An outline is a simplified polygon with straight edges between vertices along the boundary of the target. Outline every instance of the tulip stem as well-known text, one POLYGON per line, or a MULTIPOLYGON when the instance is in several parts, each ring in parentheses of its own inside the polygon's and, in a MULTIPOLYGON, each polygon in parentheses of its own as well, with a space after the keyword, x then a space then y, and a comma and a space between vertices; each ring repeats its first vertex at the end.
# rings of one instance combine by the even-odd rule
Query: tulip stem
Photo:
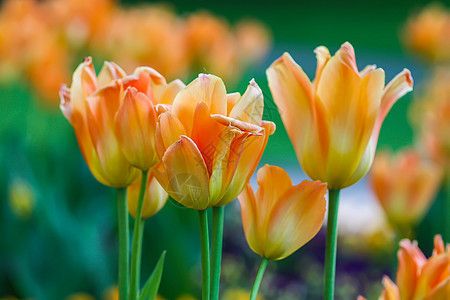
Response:
POLYGON ((209 242, 208 221, 208 217, 207 210, 198 210, 199 216, 200 232, 201 244, 202 269, 202 300, 209 300, 210 294, 210 261, 209 242))
POLYGON ((142 243, 144 227, 145 220, 142 219, 142 211, 146 189, 147 183, 148 173, 148 169, 142 172, 140 189, 135 220, 134 228, 132 245, 131 262, 130 283, 129 300, 133 300, 137 299, 139 293, 140 279, 140 267, 141 263, 142 243))
POLYGON ((444 234, 444 240, 447 244, 448 243, 450 242, 450 170, 447 170, 444 175, 445 179, 444 188, 445 192, 444 197, 444 207, 445 205, 444 212, 444 227, 445 225, 444 234))
POLYGON ((119 263, 118 270, 119 276, 118 280, 119 286, 119 300, 126 300, 128 295, 129 271, 129 237, 128 220, 127 197, 127 188, 116 188, 116 196, 118 208, 118 220, 119 248, 119 263))
POLYGON ((255 279, 253 287, 251 292, 250 299, 250 300, 254 300, 256 299, 263 276, 269 261, 267 258, 263 257, 257 274, 255 279))
POLYGON ((220 275, 221 271, 222 247, 223 237, 224 215, 224 206, 217 207, 213 207, 212 210, 213 214, 212 219, 212 240, 211 263, 211 300, 218 300, 219 298, 220 275))
POLYGON ((337 229, 338 210, 339 204, 339 198, 340 190, 329 190, 328 212, 327 227, 326 241, 325 264, 324 287, 324 300, 333 300, 334 298, 335 279, 336 267, 337 229))

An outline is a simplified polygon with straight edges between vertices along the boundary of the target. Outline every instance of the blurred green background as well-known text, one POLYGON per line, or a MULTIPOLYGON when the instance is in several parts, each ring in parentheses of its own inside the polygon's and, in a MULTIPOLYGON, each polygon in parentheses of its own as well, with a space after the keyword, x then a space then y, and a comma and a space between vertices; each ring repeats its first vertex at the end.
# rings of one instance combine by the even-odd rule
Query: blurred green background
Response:
MULTIPOLYGON (((43 108, 29 86, 19 81, 2 86, 0 92, 0 195, 3 200, 0 204, 0 297, 9 295, 21 298, 46 299, 64 299, 67 295, 78 292, 87 292, 100 300, 104 291, 115 284, 117 264, 117 241, 116 210, 112 189, 103 186, 92 177, 81 156, 72 128, 59 111, 43 108), (35 202, 30 216, 21 217, 12 211, 8 201, 9 186, 18 181, 27 183, 34 196, 35 202)), ((409 15, 422 7, 428 1, 290 1, 286 0, 268 1, 179 1, 168 3, 179 15, 205 9, 232 22, 248 17, 259 19, 269 27, 273 36, 273 47, 268 57, 259 65, 247 70, 238 84, 228 90, 243 92, 250 79, 255 78, 265 94, 265 118, 277 123, 277 131, 271 138, 261 162, 284 166, 291 172, 303 177, 292 147, 272 100, 264 73, 269 64, 285 51, 289 52, 312 78, 315 71, 314 47, 325 44, 333 54, 343 42, 348 41, 354 46, 359 68, 373 63, 385 70, 387 82, 405 67, 411 70, 418 89, 428 72, 426 66, 404 51, 399 38, 402 26, 409 15)), ((201 280, 199 239, 196 213, 169 201, 162 211, 146 222, 142 264, 143 278, 147 277, 163 249, 168 250, 160 293, 167 299, 173 299, 182 294, 199 295, 201 280)), ((324 240, 323 233, 291 257, 277 264, 271 264, 263 282, 262 295, 269 299, 321 299, 321 287, 324 240)), ((338 286, 337 299, 355 299, 358 294, 374 297, 379 294, 381 277, 384 273, 392 274, 395 255, 392 249, 369 252, 355 248, 356 254, 340 250, 338 261, 338 286)), ((249 250, 243 235, 239 207, 235 204, 228 207, 226 214, 223 277, 223 290, 235 287, 250 288, 260 258, 249 250)), ((407 109, 412 99, 410 94, 396 104, 386 119, 380 134, 379 148, 399 149, 413 142, 412 130, 408 122, 407 109)), ((431 238, 425 238, 422 244, 427 255, 431 245, 431 238)), ((135 5, 146 1, 122 1, 123 5, 135 5)), ((428 237, 436 229, 429 225, 425 230, 428 237)), ((367 189, 366 183, 349 189, 367 189)))

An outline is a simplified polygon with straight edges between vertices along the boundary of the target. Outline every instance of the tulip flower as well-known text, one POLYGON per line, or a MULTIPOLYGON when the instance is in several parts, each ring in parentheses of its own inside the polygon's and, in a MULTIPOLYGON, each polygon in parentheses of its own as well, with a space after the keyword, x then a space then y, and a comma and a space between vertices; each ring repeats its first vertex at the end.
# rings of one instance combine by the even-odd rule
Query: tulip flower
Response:
POLYGON ((425 146, 427 153, 434 161, 443 166, 446 170, 450 170, 450 78, 450 69, 443 67, 435 69, 430 79, 426 82, 424 92, 413 103, 414 105, 411 110, 410 116, 420 136, 420 142, 425 146))
POLYGON ((255 193, 250 183, 239 196, 242 214, 242 220, 247 241, 254 252, 271 260, 280 260, 290 255, 305 244, 315 236, 321 228, 325 214, 326 206, 326 201, 324 197, 327 191, 326 184, 319 181, 306 181, 294 186, 287 172, 276 166, 266 165, 258 170, 257 175, 258 189, 255 193))
POLYGON ((384 87, 384 71, 373 65, 358 71, 354 50, 351 44, 346 41, 333 57, 324 46, 316 48, 317 66, 315 79, 311 82, 300 66, 296 64, 289 54, 285 53, 270 66, 267 71, 269 86, 288 134, 292 142, 301 166, 307 175, 312 179, 327 182, 329 190, 327 233, 327 244, 325 264, 325 279, 324 300, 331 300, 334 296, 334 285, 337 232, 337 219, 340 189, 350 186, 362 178, 368 171, 373 161, 379 134, 384 119, 395 102, 406 93, 412 90, 413 81, 410 73, 406 68, 384 87))
POLYGON ((151 152, 152 129, 154 133, 155 120, 150 118, 155 114, 153 106, 161 102, 166 95, 175 94, 171 91, 182 87, 179 83, 171 84, 166 84, 165 80, 159 73, 149 68, 137 68, 135 74, 127 76, 120 67, 113 63, 106 62, 97 77, 90 57, 86 58, 74 72, 71 89, 64 85, 60 91, 62 112, 74 128, 81 151, 88 166, 95 178, 103 184, 114 187, 125 187, 132 183, 137 177, 137 170, 133 164, 140 168, 151 167, 156 161, 151 152), (153 88, 157 91, 160 98, 154 97, 153 88), (145 150, 149 157, 143 157, 145 150), (138 135, 149 135, 143 137, 138 135), (163 93, 161 89, 166 89, 163 93), (126 130, 130 130, 127 135, 126 130))
POLYGON ((255 193, 250 183, 239 196, 239 201, 241 206, 242 220, 247 241, 252 250, 263 257, 252 291, 250 299, 255 299, 266 267, 269 260, 280 260, 290 255, 312 239, 321 228, 325 214, 326 206, 326 201, 324 197, 327 191, 326 184, 316 181, 304 181, 294 187, 288 173, 279 167, 266 165, 257 171, 258 189, 255 193))
POLYGON ((442 171, 440 167, 420 157, 419 153, 413 150, 407 150, 398 154, 394 157, 385 152, 378 154, 375 158, 370 177, 371 182, 376 196, 391 223, 399 229, 407 229, 416 224, 421 220, 428 210, 438 190, 442 175, 442 171))
POLYGON ((384 119, 395 102, 406 93, 412 90, 413 81, 410 72, 405 69, 399 74, 385 87, 383 70, 374 66, 369 66, 358 72, 353 46, 347 42, 331 57, 326 47, 318 47, 315 51, 318 60, 315 80, 311 82, 301 68, 287 52, 272 64, 267 71, 269 86, 289 136, 293 144, 303 170, 313 179, 327 182, 329 189, 342 189, 355 183, 368 171, 373 159, 380 129, 384 119))
MULTIPOLYGON (((158 211, 162 209, 168 199, 168 195, 150 171, 148 175, 142 210, 142 218, 145 219, 149 218, 156 214, 158 211)), ((127 195, 128 197, 128 210, 130 214, 134 217, 136 217, 137 208, 139 196, 139 192, 141 184, 141 180, 137 180, 137 181, 128 187, 127 195)))
POLYGON ((273 134, 275 127, 274 123, 262 120, 263 106, 263 95, 256 82, 252 81, 243 95, 233 94, 226 95, 225 86, 221 79, 212 75, 200 74, 198 78, 181 91, 175 98, 171 111, 166 111, 159 115, 156 131, 156 150, 161 161, 154 169, 155 176, 171 197, 185 206, 197 210, 202 210, 215 206, 223 206, 235 199, 243 189, 254 171, 262 155, 269 135, 273 134))
MULTIPOLYGON (((407 299, 416 300, 422 299, 427 300, 443 300, 448 299, 450 288, 450 243, 445 247, 441 236, 437 234, 434 238, 434 250, 432 255, 428 260, 418 247, 417 242, 405 239, 400 242, 400 249, 398 253, 399 264, 396 279, 396 283, 392 282, 386 275, 382 280, 384 288, 379 300, 403 300, 407 299)), ((365 298, 360 296, 358 300, 365 300, 365 298)))
POLYGON ((203 288, 203 299, 218 299, 219 291, 221 254, 223 230, 224 206, 234 200, 242 191, 256 168, 267 143, 268 138, 275 130, 275 124, 262 120, 264 102, 262 92, 254 80, 251 81, 246 91, 242 96, 238 93, 226 94, 226 89, 222 79, 213 75, 200 74, 198 78, 177 94, 172 107, 160 111, 156 131, 156 150, 161 162, 154 167, 154 175, 171 197, 186 207, 198 210, 200 223, 203 288), (211 258, 212 263, 211 278, 212 293, 210 295, 210 279, 208 223, 206 209, 213 207, 212 251, 211 258))
MULTIPOLYGON (((128 216, 126 198, 126 187, 136 180, 139 173, 137 167, 142 170, 143 175, 147 176, 149 168, 157 162, 154 138, 156 119, 155 105, 169 105, 177 91, 184 85, 177 82, 167 84, 164 78, 157 72, 150 68, 142 67, 136 69, 134 74, 128 76, 118 65, 106 61, 98 76, 96 76, 91 58, 86 58, 74 72, 71 89, 64 85, 60 90, 61 100, 61 110, 73 127, 83 156, 94 177, 103 184, 116 188, 116 196, 118 204, 119 222, 119 292, 121 300, 128 298, 129 255, 128 216)), ((141 241, 143 227, 141 220, 141 210, 142 209, 146 181, 146 177, 142 182, 136 218, 135 232, 142 232, 133 239, 132 273, 130 293, 137 294, 137 287, 139 280, 139 270, 137 266, 140 258, 140 250, 138 245, 141 241)))
POLYGON ((410 17, 403 30, 402 37, 403 42, 408 49, 428 60, 433 63, 450 60, 450 10, 441 4, 434 3, 424 8, 417 14, 411 17, 410 17))

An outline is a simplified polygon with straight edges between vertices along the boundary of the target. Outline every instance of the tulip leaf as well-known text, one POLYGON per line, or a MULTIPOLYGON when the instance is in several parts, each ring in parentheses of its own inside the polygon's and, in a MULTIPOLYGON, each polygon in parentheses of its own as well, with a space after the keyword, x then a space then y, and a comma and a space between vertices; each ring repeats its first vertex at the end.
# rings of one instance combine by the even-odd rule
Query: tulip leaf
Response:
POLYGON ((153 271, 144 286, 139 297, 139 300, 154 300, 156 297, 159 287, 162 275, 166 251, 163 251, 153 271))

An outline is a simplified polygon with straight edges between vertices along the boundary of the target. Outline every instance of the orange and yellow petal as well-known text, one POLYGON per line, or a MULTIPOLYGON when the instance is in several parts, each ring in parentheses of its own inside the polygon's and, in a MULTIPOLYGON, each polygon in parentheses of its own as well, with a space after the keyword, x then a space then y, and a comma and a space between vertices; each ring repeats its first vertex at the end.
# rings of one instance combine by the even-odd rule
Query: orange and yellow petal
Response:
MULTIPOLYGON (((203 210, 209 207, 209 180, 207 168, 199 150, 193 141, 188 136, 181 136, 180 140, 171 145, 166 151, 162 159, 162 163, 167 174, 168 186, 166 190, 171 197, 186 207, 198 210, 203 210)), ((158 174, 156 171, 155 174, 159 182, 158 174)))
POLYGON ((318 232, 323 224, 326 208, 326 201, 324 197, 327 191, 326 184, 316 181, 304 181, 298 185, 287 190, 278 200, 272 210, 268 222, 266 246, 264 250, 266 257, 273 260, 281 259, 288 256, 312 239, 318 232))
POLYGON ((122 151, 130 164, 142 170, 147 170, 154 166, 158 161, 158 159, 155 148, 156 114, 152 103, 145 94, 139 92, 134 88, 128 88, 125 93, 123 102, 115 117, 115 123, 116 135, 122 151))

